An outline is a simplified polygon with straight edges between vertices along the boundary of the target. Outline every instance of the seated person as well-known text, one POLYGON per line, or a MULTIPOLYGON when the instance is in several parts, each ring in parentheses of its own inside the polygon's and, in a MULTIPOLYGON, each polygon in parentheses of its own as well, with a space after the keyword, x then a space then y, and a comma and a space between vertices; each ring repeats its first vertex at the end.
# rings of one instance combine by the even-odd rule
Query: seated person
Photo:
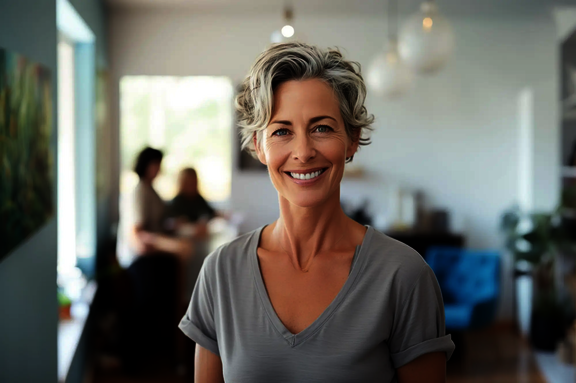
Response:
POLYGON ((169 202, 169 216, 174 218, 178 221, 177 226, 181 228, 188 228, 191 233, 194 237, 198 238, 205 237, 207 230, 206 224, 211 219, 219 215, 206 201, 199 192, 198 187, 198 178, 195 169, 191 168, 185 168, 180 171, 178 178, 178 192, 172 201, 169 202))
POLYGON ((198 179, 196 170, 192 168, 185 168, 180 171, 178 178, 179 188, 178 193, 170 203, 170 210, 173 215, 178 218, 185 218, 188 223, 195 223, 201 220, 209 220, 217 216, 216 212, 206 201, 199 192, 198 187, 198 179))

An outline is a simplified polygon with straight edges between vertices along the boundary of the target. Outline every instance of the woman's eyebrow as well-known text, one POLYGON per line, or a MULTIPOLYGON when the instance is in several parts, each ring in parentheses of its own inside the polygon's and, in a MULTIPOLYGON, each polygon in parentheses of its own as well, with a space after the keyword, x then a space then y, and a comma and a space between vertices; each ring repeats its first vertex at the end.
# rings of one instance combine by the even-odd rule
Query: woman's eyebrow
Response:
POLYGON ((310 123, 314 123, 320 121, 324 119, 330 119, 336 122, 337 122, 335 118, 332 117, 327 115, 322 115, 324 116, 319 116, 311 118, 309 121, 310 123))
MULTIPOLYGON (((324 116, 318 116, 314 117, 309 120, 309 123, 314 123, 320 121, 324 119, 330 119, 336 122, 336 119, 332 117, 327 115, 322 115, 324 116)), ((287 120, 275 120, 270 123, 271 124, 279 124, 292 126, 292 122, 287 120)))

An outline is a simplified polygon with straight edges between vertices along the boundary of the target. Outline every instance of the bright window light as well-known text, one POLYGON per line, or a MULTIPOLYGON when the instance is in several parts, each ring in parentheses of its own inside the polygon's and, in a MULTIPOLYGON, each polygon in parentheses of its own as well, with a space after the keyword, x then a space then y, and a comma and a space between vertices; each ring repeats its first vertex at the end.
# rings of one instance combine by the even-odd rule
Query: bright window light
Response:
POLYGON ((144 76, 126 76, 121 79, 120 89, 121 97, 121 194, 125 195, 131 192, 138 181, 136 174, 132 170, 135 159, 140 150, 147 146, 161 149, 164 153, 161 173, 155 181, 155 189, 164 200, 171 200, 177 193, 177 174, 183 167, 192 167, 196 169, 199 177, 199 188, 202 195, 209 201, 218 202, 228 200, 230 195, 232 163, 233 87, 230 78, 201 76, 189 77, 144 76))
POLYGON ((75 108, 74 85, 74 68, 75 64, 73 44, 65 40, 60 40, 58 44, 58 267, 59 271, 65 273, 72 269, 76 266, 76 213, 75 208, 76 204, 75 157, 75 108))

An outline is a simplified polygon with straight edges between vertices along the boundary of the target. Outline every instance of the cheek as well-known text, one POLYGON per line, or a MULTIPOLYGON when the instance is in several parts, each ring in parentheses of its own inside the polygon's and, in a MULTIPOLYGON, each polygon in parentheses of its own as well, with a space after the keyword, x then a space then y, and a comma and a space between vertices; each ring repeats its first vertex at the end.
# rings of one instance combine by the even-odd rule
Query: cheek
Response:
POLYGON ((290 150, 289 146, 284 143, 277 140, 268 140, 263 143, 263 151, 268 165, 271 169, 275 169, 285 163, 288 158, 290 154, 290 150))
POLYGON ((327 158, 331 160, 332 162, 337 163, 345 161, 346 156, 346 152, 347 142, 346 138, 336 136, 331 138, 319 141, 317 147, 320 152, 327 158))

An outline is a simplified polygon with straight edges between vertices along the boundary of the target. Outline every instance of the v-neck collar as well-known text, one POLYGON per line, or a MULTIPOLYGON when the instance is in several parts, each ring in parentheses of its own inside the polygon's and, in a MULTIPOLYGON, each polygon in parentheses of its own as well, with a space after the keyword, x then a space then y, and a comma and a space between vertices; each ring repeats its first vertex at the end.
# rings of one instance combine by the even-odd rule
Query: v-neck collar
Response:
POLYGON ((278 332, 292 348, 302 343, 319 330, 332 315, 344 300, 355 283, 363 268, 365 258, 363 255, 366 251, 367 246, 370 242, 374 229, 368 226, 361 245, 356 247, 355 253, 350 272, 346 281, 334 299, 326 308, 319 317, 301 332, 294 334, 286 328, 278 316, 273 307, 265 286, 260 267, 257 251, 263 229, 267 226, 263 226, 254 233, 249 246, 253 277, 255 285, 267 315, 274 327, 278 332))

